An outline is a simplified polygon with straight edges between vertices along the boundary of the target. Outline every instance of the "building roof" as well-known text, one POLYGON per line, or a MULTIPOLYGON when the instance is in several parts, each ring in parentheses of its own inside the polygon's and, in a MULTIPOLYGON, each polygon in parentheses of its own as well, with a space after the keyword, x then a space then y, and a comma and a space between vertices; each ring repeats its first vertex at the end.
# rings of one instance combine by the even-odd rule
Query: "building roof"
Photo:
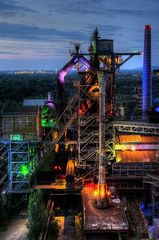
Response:
POLYGON ((29 116, 31 115, 36 116, 38 111, 38 107, 22 106, 18 106, 13 107, 9 107, 5 108, 2 114, 0 115, 22 115, 20 116, 27 115, 25 116, 29 115, 29 116))
POLYGON ((47 99, 24 99, 23 104, 23 106, 43 106, 44 105, 44 101, 47 99))

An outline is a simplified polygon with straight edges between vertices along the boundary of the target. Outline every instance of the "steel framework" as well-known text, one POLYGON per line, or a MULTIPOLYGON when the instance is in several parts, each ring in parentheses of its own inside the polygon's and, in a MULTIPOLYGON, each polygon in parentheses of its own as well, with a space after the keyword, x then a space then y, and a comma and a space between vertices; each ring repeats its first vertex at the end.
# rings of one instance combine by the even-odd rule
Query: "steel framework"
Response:
POLYGON ((3 183, 3 189, 11 193, 25 193, 30 191, 30 180, 35 168, 36 168, 37 162, 38 157, 36 147, 36 142, 34 141, 4 141, 0 144, 4 143, 3 144, 5 147, 6 151, 5 152, 6 160, 8 167, 8 173, 6 174, 7 170, 6 171, 4 176, 7 175, 8 176, 8 180, 5 185, 3 183))

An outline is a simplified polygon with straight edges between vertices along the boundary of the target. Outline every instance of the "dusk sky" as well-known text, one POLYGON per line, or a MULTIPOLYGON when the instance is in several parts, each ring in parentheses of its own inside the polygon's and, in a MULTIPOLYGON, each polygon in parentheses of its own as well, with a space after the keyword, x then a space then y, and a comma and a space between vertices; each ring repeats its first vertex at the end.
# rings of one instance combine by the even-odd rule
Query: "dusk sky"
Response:
MULTIPOLYGON (((152 24, 152 64, 159 67, 159 0, 83 0, 7 0, 0 0, 0 70, 31 69, 59 69, 70 59, 69 50, 73 48, 73 42, 81 42, 81 51, 85 52, 88 48, 90 41, 90 36, 96 25, 99 30, 102 38, 114 39, 114 47, 116 51, 122 51, 143 50, 143 46, 144 24, 152 24)), ((128 68, 142 67, 142 56, 136 56, 123 67, 128 68)))

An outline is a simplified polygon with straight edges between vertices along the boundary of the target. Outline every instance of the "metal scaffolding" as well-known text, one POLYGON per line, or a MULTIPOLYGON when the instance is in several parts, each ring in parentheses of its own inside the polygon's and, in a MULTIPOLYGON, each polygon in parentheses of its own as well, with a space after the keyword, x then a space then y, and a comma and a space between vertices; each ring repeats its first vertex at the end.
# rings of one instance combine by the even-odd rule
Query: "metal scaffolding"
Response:
POLYGON ((8 179, 7 169, 8 159, 8 149, 6 144, 2 142, 0 142, 0 190, 3 190, 5 187, 7 183, 8 179))
POLYGON ((7 142, 6 142, 8 149, 8 179, 9 177, 8 184, 8 191, 12 193, 25 193, 30 191, 30 179, 33 172, 36 167, 37 163, 37 157, 36 142, 32 141, 9 141, 7 142))
POLYGON ((78 163, 84 168, 87 166, 91 167, 92 163, 94 165, 96 158, 98 147, 98 124, 99 126, 98 117, 97 105, 98 103, 98 96, 94 95, 97 93, 91 94, 93 93, 88 91, 94 86, 94 83, 98 89, 98 80, 97 75, 96 75, 89 71, 85 72, 79 73, 78 97, 78 163), (86 84, 87 80, 90 81, 88 84, 86 84))
POLYGON ((159 177, 156 175, 152 174, 148 174, 147 177, 147 181, 146 179, 145 183, 149 183, 151 185, 151 189, 152 203, 152 218, 155 219, 159 219, 159 177))

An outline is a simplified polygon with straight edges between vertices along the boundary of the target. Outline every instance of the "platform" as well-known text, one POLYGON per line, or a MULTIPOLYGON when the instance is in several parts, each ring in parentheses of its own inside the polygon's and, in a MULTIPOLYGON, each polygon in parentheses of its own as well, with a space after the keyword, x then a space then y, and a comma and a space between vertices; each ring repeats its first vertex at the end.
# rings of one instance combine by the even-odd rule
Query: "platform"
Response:
POLYGON ((58 179, 58 180, 50 184, 45 184, 37 185, 36 184, 35 189, 49 189, 62 190, 66 189, 66 183, 65 179, 58 179))
POLYGON ((128 224, 126 216, 124 212, 124 210, 120 203, 113 203, 113 205, 107 209, 99 209, 95 208, 94 204, 93 187, 90 183, 89 185, 85 186, 82 191, 83 207, 83 219, 84 229, 85 233, 99 233, 120 232, 128 232, 128 224))

